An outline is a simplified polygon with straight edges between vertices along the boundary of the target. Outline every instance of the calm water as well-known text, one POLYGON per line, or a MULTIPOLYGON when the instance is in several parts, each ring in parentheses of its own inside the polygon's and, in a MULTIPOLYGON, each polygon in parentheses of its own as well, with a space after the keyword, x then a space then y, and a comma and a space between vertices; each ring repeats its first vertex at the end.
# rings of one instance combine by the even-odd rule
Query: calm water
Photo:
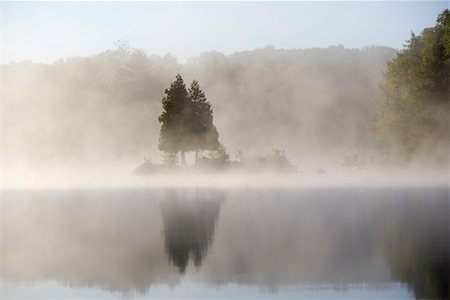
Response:
POLYGON ((41 297, 80 299, 155 299, 168 297, 272 299, 413 299, 418 298, 447 299, 449 295, 449 188, 325 189, 296 190, 292 189, 184 189, 7 191, 3 191, 1 290, 2 299, 23 299, 41 297))

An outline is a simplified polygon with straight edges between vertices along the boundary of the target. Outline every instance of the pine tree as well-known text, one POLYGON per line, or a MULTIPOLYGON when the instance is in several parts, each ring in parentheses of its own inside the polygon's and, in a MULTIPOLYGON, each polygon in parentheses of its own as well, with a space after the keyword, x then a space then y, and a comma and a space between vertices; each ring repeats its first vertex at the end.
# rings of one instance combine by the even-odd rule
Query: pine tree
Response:
POLYGON ((196 163, 198 158, 198 152, 204 150, 215 150, 219 148, 218 133, 216 128, 213 124, 213 112, 210 104, 206 98, 204 93, 200 88, 198 81, 194 80, 191 85, 190 89, 187 91, 184 83, 182 77, 178 74, 175 81, 171 83, 170 87, 165 90, 165 96, 162 101, 164 111, 159 118, 161 125, 159 144, 159 149, 172 156, 180 151, 182 165, 186 166, 185 157, 185 152, 190 151, 195 151, 196 155, 196 163))
POLYGON ((171 83, 170 87, 165 90, 165 96, 162 100, 163 108, 163 113, 159 116, 159 121, 161 124, 159 144, 159 150, 169 153, 174 153, 181 152, 181 161, 182 165, 186 165, 184 153, 189 150, 189 142, 190 130, 189 130, 191 103, 183 80, 180 74, 178 74, 175 81, 171 83))
POLYGON ((198 81, 194 80, 188 92, 192 107, 191 112, 190 132, 191 138, 190 149, 195 151, 195 158, 196 164, 198 159, 198 152, 204 150, 215 150, 219 148, 218 133, 216 128, 213 123, 213 111, 209 102, 204 93, 200 88, 198 81))

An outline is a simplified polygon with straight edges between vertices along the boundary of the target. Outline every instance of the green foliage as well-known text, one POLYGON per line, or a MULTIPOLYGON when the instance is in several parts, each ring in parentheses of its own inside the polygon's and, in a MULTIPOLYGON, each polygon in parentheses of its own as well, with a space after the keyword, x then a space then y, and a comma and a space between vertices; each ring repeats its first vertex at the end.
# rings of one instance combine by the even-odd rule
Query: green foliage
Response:
POLYGON ((450 10, 446 10, 439 15, 435 28, 426 28, 419 36, 412 34, 405 47, 404 51, 398 54, 396 58, 389 63, 382 87, 383 96, 381 100, 379 113, 376 125, 376 131, 378 139, 388 152, 401 154, 404 158, 409 159, 420 149, 432 144, 435 147, 445 149, 445 145, 448 145, 448 113, 450 97, 450 10))
POLYGON ((165 92, 166 96, 162 99, 163 108, 163 112, 159 118, 161 124, 159 150, 172 153, 181 152, 182 158, 182 162, 184 165, 184 151, 214 150, 219 148, 218 133, 213 123, 213 112, 210 104, 207 100, 197 81, 193 81, 189 90, 187 91, 182 77, 178 74, 175 80, 165 92))
POLYGON ((190 123, 192 139, 192 149, 196 151, 201 150, 215 150, 219 148, 218 133, 216 128, 213 124, 213 112, 210 104, 207 100, 204 93, 200 88, 198 81, 194 80, 188 92, 191 102, 192 107, 191 114, 191 123, 190 123))
POLYGON ((156 56, 131 47, 121 46, 92 56, 64 58, 51 64, 41 64, 26 62, 4 64, 3 70, 5 109, 8 113, 4 125, 9 128, 4 150, 11 160, 36 165, 46 161, 79 163, 80 159, 108 163, 116 159, 135 160, 147 156, 157 157, 161 154, 158 148, 161 125, 158 121, 161 110, 162 93, 180 72, 198 79, 207 96, 214 94, 214 118, 220 116, 228 122, 220 128, 220 135, 227 135, 227 146, 250 153, 258 153, 261 149, 281 145, 296 159, 305 159, 313 152, 324 156, 333 154, 372 151, 376 141, 369 131, 375 117, 373 100, 379 93, 379 82, 387 61, 393 58, 396 52, 390 47, 368 47, 361 49, 348 49, 336 47, 307 49, 259 49, 227 55, 216 53, 205 53, 181 65, 172 55, 156 56), (34 120, 31 122, 16 122, 16 120, 34 120))
POLYGON ((190 109, 191 109, 190 102, 186 88, 182 78, 178 73, 175 81, 171 83, 170 87, 164 91, 166 95, 162 100, 163 112, 158 119, 161 125, 159 145, 159 149, 166 152, 176 152, 188 150, 189 145, 189 141, 186 136, 189 135, 190 109))

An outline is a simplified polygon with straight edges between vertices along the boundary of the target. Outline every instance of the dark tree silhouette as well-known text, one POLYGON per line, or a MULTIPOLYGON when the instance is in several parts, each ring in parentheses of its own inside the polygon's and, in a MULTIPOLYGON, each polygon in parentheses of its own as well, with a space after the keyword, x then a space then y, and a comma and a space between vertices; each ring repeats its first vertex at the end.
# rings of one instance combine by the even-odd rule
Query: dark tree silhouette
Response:
MULTIPOLYGON (((173 158, 176 153, 181 152, 181 165, 186 166, 185 155, 185 151, 195 151, 196 155, 196 163, 198 158, 198 151, 205 150, 214 150, 219 147, 218 134, 216 128, 213 124, 213 112, 210 104, 207 100, 204 93, 200 88, 199 83, 195 80, 191 83, 191 88, 187 91, 183 80, 180 74, 178 74, 175 81, 171 83, 170 87, 164 91, 166 95, 162 101, 164 111, 159 118, 161 125, 159 144, 159 149, 165 152, 165 157, 169 157, 173 158)), ((174 164, 174 158, 167 161, 174 164)))
POLYGON ((215 193, 206 195, 202 195, 196 194, 194 198, 184 195, 170 194, 169 198, 161 202, 161 209, 164 229, 165 249, 170 262, 178 268, 183 274, 191 258, 196 267, 199 267, 206 256, 209 247, 213 239, 215 227, 223 198, 223 194, 215 193))
POLYGON ((186 164, 184 155, 185 151, 189 150, 189 132, 190 112, 191 106, 187 91, 183 80, 180 74, 178 74, 175 81, 171 83, 170 87, 164 91, 166 95, 162 100, 163 107, 163 111, 159 117, 159 121, 161 124, 159 144, 159 149, 164 152, 173 153, 181 152, 181 161, 182 165, 186 164))
POLYGON ((213 123, 213 111, 209 102, 204 93, 200 88, 198 81, 194 80, 191 85, 190 89, 188 91, 192 106, 191 114, 191 122, 190 126, 192 138, 192 147, 195 152, 195 161, 197 164, 198 158, 198 152, 202 150, 214 150, 218 149, 220 145, 219 143, 217 130, 213 123))

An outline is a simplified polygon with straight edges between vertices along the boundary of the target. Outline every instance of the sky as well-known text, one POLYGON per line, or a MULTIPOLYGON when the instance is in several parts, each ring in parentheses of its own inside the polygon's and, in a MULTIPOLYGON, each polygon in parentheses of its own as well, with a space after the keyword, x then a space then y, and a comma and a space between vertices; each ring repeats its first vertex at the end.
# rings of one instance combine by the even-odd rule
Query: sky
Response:
POLYGON ((125 40, 133 48, 143 49, 149 54, 163 55, 170 53, 182 61, 206 51, 218 51, 226 54, 268 46, 287 49, 296 48, 326 47, 340 44, 351 49, 374 45, 381 45, 401 49, 411 32, 420 33, 424 28, 434 26, 438 14, 450 5, 445 1, 384 2, 364 1, 339 2, 311 1, 307 2, 2 2, 2 63, 27 60, 43 63, 50 63, 60 58, 93 55, 107 49, 115 49, 117 40, 125 40))

